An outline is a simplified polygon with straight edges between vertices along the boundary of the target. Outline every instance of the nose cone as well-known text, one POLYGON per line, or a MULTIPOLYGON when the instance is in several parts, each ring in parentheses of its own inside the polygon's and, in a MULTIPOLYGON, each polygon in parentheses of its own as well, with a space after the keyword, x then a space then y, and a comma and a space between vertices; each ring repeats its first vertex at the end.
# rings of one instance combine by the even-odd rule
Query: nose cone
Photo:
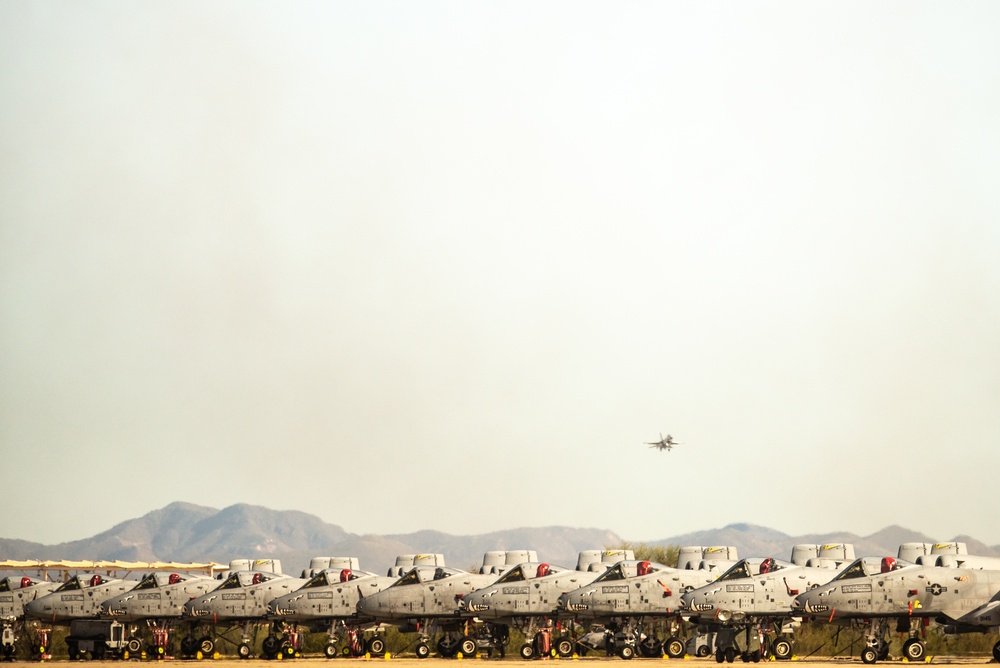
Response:
POLYGON ((370 616, 374 616, 374 614, 378 609, 378 607, 374 597, 367 597, 359 600, 356 606, 358 613, 370 616))
POLYGON ((53 614, 53 609, 51 603, 42 598, 28 603, 24 606, 25 614, 29 617, 37 619, 43 619, 47 618, 51 619, 53 614))

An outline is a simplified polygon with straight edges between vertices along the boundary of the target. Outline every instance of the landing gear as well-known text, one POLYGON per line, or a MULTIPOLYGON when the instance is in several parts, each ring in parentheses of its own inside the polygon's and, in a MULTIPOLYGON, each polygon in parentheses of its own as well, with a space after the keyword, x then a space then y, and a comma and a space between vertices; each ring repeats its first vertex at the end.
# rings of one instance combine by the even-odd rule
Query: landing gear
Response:
POLYGON ((866 647, 861 653, 861 660, 866 664, 874 664, 877 659, 877 653, 875 649, 871 647, 866 647))
POLYGON ((237 656, 241 659, 245 660, 250 658, 252 653, 249 645, 245 642, 238 645, 237 650, 237 656))
POLYGON ((272 660, 276 658, 281 650, 281 643, 277 636, 272 634, 267 636, 262 643, 262 651, 265 659, 272 660))
POLYGON ((524 643, 519 650, 519 656, 525 660, 529 660, 533 658, 535 653, 533 647, 531 643, 524 643))
POLYGON ((652 658, 661 657, 664 653, 663 645, 655 636, 648 636, 639 643, 639 650, 643 657, 652 658))
POLYGON ((1000 640, 993 646, 992 652, 994 659, 1000 664, 1000 640))
POLYGON ((621 647, 619 651, 619 655, 623 660, 629 660, 633 658, 635 654, 635 650, 633 646, 628 644, 626 644, 621 647))
POLYGON ((336 658, 338 651, 336 645, 332 644, 327 644, 324 648, 324 656, 329 659, 336 658))
POLYGON ((419 659, 425 659, 429 657, 431 653, 430 647, 425 642, 421 642, 416 645, 415 649, 416 657, 419 659))
MULTIPOLYGON (((685 653, 685 644, 683 640, 677 636, 673 636, 667 640, 664 646, 664 653, 670 658, 682 658, 685 653)), ((699 655, 702 656, 708 656, 708 646, 703 646, 706 653, 699 655)))
POLYGON ((366 649, 369 654, 373 656, 380 656, 384 655, 386 646, 384 640, 381 636, 375 635, 368 640, 366 644, 366 649))
POLYGON ((214 639, 208 636, 203 636, 198 642, 198 651, 200 651, 203 657, 209 657, 213 655, 215 650, 215 644, 214 639))
POLYGON ((781 660, 786 660, 791 658, 793 650, 792 640, 786 636, 782 635, 777 637, 772 645, 771 650, 776 659, 781 660))
POLYGON ((904 656, 910 661, 918 661, 922 660, 926 652, 926 648, 923 642, 917 638, 911 638, 904 642, 902 649, 904 656))
POLYGON ((554 647, 558 655, 563 658, 566 658, 571 656, 573 652, 574 644, 572 640, 568 637, 562 637, 555 641, 554 647))

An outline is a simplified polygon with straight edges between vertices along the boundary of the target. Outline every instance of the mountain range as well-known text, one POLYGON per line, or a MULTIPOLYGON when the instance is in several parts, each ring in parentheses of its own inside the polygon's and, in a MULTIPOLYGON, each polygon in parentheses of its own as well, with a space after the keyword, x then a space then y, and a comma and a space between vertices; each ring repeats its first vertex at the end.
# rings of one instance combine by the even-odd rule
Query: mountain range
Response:
MULTIPOLYGON (((77 559, 143 561, 226 562, 239 558, 281 558, 284 571, 296 575, 316 556, 358 556, 363 569, 382 573, 395 563, 396 555, 420 553, 443 553, 449 565, 470 570, 479 568, 485 551, 511 549, 534 549, 541 560, 573 567, 580 551, 620 546, 624 539, 607 529, 556 526, 519 528, 470 536, 457 536, 435 531, 380 536, 352 534, 313 515, 297 511, 280 511, 240 503, 221 510, 178 501, 138 518, 128 520, 90 538, 52 545, 0 538, 0 559, 77 559)), ((651 545, 735 545, 741 556, 776 556, 787 560, 795 544, 853 543, 857 556, 895 555, 900 544, 908 542, 934 543, 941 540, 898 526, 890 526, 866 537, 846 532, 793 536, 757 525, 738 523, 721 528, 690 533, 647 542, 651 545)), ((966 542, 970 554, 1000 556, 1000 545, 991 547, 969 536, 956 536, 946 540, 966 542)))

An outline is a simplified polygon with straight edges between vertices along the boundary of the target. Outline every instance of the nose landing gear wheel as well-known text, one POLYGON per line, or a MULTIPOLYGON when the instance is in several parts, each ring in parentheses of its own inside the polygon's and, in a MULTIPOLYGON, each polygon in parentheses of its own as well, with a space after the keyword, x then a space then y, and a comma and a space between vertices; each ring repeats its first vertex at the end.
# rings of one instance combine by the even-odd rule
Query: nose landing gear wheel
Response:
POLYGON ((324 648, 324 656, 329 659, 335 658, 337 655, 337 647, 333 644, 327 644, 324 648))
POLYGON ((237 654, 239 658, 245 660, 250 658, 251 650, 248 644, 242 642, 237 649, 237 654))
POLYGON ((559 638, 555 644, 555 648, 560 657, 566 658, 571 656, 573 651, 573 642, 568 638, 559 638))
POLYGON ((630 645, 623 645, 619 651, 620 657, 625 660, 629 660, 633 658, 635 654, 634 648, 630 645))
POLYGON ((790 639, 784 636, 779 636, 774 642, 772 649, 775 658, 779 660, 785 660, 790 658, 792 654, 792 643, 790 639))
POLYGON ((471 658, 475 656, 477 649, 476 640, 469 636, 465 636, 460 640, 459 647, 459 651, 462 655, 463 658, 471 658))
POLYGON ((534 649, 530 643, 526 643, 521 646, 519 650, 519 654, 522 659, 528 660, 533 658, 534 654, 534 649))
POLYGON ((907 659, 911 661, 919 661, 925 656, 925 646, 919 639, 912 638, 903 643, 903 652, 907 659))
POLYGON ((385 651, 385 642, 383 638, 377 635, 368 640, 367 647, 368 654, 382 656, 385 651))
POLYGON ((426 643, 422 642, 417 644, 415 648, 415 652, 418 659, 425 659, 429 657, 431 652, 430 647, 426 643))
POLYGON ((861 653, 861 658, 864 664, 874 664, 877 659, 877 653, 874 649, 870 647, 866 647, 861 653))

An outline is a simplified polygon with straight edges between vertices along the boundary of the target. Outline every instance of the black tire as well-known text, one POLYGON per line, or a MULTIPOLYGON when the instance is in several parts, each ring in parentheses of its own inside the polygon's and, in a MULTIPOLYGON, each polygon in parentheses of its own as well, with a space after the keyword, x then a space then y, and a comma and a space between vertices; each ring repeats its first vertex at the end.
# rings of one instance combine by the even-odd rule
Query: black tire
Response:
POLYGON ((890 647, 888 642, 883 642, 877 650, 877 660, 882 661, 888 659, 890 647))
MULTIPOLYGON (((664 653, 670 658, 682 658, 685 653, 685 644, 683 640, 676 636, 671 636, 666 642, 664 646, 664 653)), ((701 656, 707 656, 708 652, 708 647, 704 645, 705 653, 701 656)))
POLYGON ((554 645, 556 651, 559 656, 565 658, 572 656, 574 645, 573 641, 567 637, 562 637, 557 639, 554 645))
POLYGON ((732 663, 736 660, 737 653, 734 647, 729 647, 724 650, 724 656, 727 663, 732 663))
POLYGON ((327 659, 332 659, 337 657, 338 651, 337 646, 331 643, 325 646, 323 651, 324 655, 327 659))
POLYGON ((863 663, 868 664, 874 664, 877 659, 877 653, 875 649, 870 647, 866 647, 861 653, 861 659, 863 663))
POLYGON ((269 635, 262 641, 262 651, 265 657, 270 660, 276 658, 281 648, 279 639, 274 635, 269 635))
POLYGON ((105 656, 107 647, 102 643, 97 643, 91 653, 92 659, 98 661, 103 660, 105 656))
POLYGON ((716 662, 721 664, 725 661, 725 657, 724 652, 722 649, 718 649, 715 654, 715 658, 716 662))
POLYGON ((648 637, 639 644, 639 650, 643 657, 652 658, 662 657, 664 652, 662 643, 654 637, 648 637))
POLYGON ((461 638, 458 645, 458 652, 460 652, 463 658, 473 658, 476 654, 478 648, 475 639, 467 635, 461 638))
POLYGON ((237 655, 240 659, 245 660, 249 659, 251 655, 251 650, 250 646, 246 643, 241 643, 237 648, 237 655))
POLYGON ((424 642, 421 642, 416 645, 415 649, 416 657, 419 659, 425 659, 429 657, 431 653, 430 647, 424 642))
POLYGON ((695 655, 702 658, 707 657, 711 653, 710 648, 706 645, 699 645, 696 650, 695 655))
POLYGON ((524 643, 519 650, 519 654, 520 658, 525 660, 529 660, 533 658, 535 653, 533 647, 531 643, 524 643))
POLYGON ((620 648, 619 653, 620 657, 625 660, 629 660, 633 658, 635 654, 635 648, 631 645, 625 644, 620 648))
POLYGON ((779 636, 774 642, 772 646, 772 652, 776 659, 781 660, 787 660, 791 658, 793 650, 792 641, 786 636, 779 636))
POLYGON ((67 651, 68 657, 70 661, 74 661, 79 659, 79 651, 77 643, 75 642, 67 642, 67 651))
POLYGON ((993 647, 992 652, 994 659, 1000 664, 1000 640, 993 647))
POLYGON ((379 656, 383 655, 385 652, 385 641, 381 636, 375 635, 368 640, 366 648, 369 654, 379 656))
POLYGON ((214 641, 211 637, 205 636, 198 641, 198 649, 204 657, 212 656, 215 649, 215 645, 214 641))
POLYGON ((451 658, 455 656, 457 652, 457 644, 452 642, 449 638, 441 638, 437 644, 437 650, 439 655, 444 658, 451 658))
POLYGON ((181 641, 181 654, 189 657, 194 655, 198 650, 198 644, 195 638, 188 636, 181 641))
POLYGON ((578 650, 578 654, 580 657, 584 657, 588 654, 589 650, 589 648, 585 646, 581 645, 578 650))

